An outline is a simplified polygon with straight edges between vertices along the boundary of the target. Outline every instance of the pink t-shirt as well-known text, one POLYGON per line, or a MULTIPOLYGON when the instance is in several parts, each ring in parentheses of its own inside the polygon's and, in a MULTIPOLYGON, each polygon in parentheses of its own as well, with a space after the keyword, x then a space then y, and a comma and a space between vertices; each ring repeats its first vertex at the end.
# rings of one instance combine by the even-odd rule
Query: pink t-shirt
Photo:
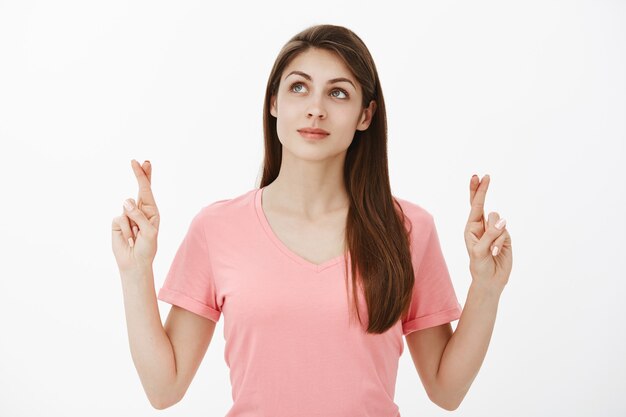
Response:
MULTIPOLYGON (((418 205, 396 197, 412 224, 411 250, 415 279, 409 315, 405 321, 400 320, 382 335, 367 334, 354 317, 351 321, 346 290, 344 260, 351 255, 340 256, 317 265, 292 252, 273 232, 262 209, 261 200, 263 188, 255 188, 235 198, 217 201, 201 209, 191 222, 158 295, 159 300, 176 305, 216 322, 224 315, 225 360, 230 370, 233 404, 226 417, 295 417, 355 417, 400 417, 394 397, 399 359, 405 347, 402 336, 414 331, 460 319, 461 312, 443 255, 432 215, 418 205)), ((359 302, 362 321, 366 326, 366 304, 360 291, 359 302)))

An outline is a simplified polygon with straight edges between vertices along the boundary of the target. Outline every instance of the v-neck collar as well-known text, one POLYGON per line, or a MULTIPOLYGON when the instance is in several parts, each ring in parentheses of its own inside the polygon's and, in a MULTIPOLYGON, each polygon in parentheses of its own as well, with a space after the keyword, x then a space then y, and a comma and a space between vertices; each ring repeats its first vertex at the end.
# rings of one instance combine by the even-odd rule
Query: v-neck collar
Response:
POLYGON ((316 272, 320 272, 332 266, 337 264, 345 259, 346 255, 344 254, 328 260, 320 264, 316 264, 309 261, 294 252, 283 243, 273 231, 265 214, 262 205, 262 195, 265 187, 257 189, 254 196, 254 203, 257 215, 260 222, 269 239, 287 256, 299 264, 307 268, 316 272))

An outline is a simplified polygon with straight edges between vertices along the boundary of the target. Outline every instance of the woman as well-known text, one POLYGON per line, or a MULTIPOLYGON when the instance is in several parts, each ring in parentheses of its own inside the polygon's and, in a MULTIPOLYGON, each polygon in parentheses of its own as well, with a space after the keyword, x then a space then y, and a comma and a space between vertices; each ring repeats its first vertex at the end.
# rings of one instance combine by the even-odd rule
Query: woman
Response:
POLYGON ((456 409, 466 394, 484 358, 493 327, 499 297, 510 275, 512 260, 510 236, 498 214, 491 212, 485 225, 482 210, 490 177, 471 177, 470 186, 471 211, 465 233, 473 282, 463 311, 458 303, 439 243, 433 216, 417 204, 391 195, 388 173, 385 104, 374 61, 361 39, 346 27, 318 24, 296 35, 282 49, 269 76, 264 107, 265 158, 260 186, 232 199, 217 201, 205 207, 194 217, 157 298, 173 305, 164 328, 160 323, 151 266, 156 252, 159 215, 150 187, 151 165, 131 162, 140 190, 137 206, 131 203, 113 223, 113 248, 122 278, 131 354, 148 397, 155 408, 167 408, 182 399, 207 349, 220 316, 224 314, 225 359, 231 371, 233 406, 226 416, 400 416, 394 398, 398 360, 403 351, 405 335, 417 371, 431 401, 448 410, 456 409), (459 319, 454 335, 450 322, 459 319))

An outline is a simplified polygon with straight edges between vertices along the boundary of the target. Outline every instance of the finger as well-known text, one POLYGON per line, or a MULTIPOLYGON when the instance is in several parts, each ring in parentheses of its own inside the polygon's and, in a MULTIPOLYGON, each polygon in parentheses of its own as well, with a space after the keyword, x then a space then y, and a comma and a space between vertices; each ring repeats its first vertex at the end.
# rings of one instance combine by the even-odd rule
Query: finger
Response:
MULTIPOLYGON (((147 178, 149 183, 151 184, 151 165, 150 161, 146 160, 141 166, 147 178)), ((138 227, 136 223, 131 218, 130 223, 133 233, 134 238, 136 238, 138 233, 138 227)), ((137 199, 137 203, 140 208, 140 210, 144 203, 141 193, 139 193, 137 199)))
POLYGON ((139 188, 139 192, 137 201, 140 201, 146 204, 156 206, 153 194, 152 195, 151 185, 150 181, 144 170, 135 159, 131 160, 131 165, 137 179, 139 188))
POLYGON ((125 244, 124 242, 125 242, 120 224, 119 223, 119 217, 115 217, 112 221, 112 243, 114 248, 117 246, 121 246, 125 244))
POLYGON ((491 253, 494 257, 500 254, 505 243, 509 235, 506 231, 500 235, 494 242, 491 247, 490 250, 491 253))
POLYGON ((490 180, 489 174, 486 174, 480 182, 474 194, 473 198, 471 202, 471 209, 469 217, 468 222, 475 222, 484 221, 484 203, 490 180))
MULTIPOLYGON (((479 185, 480 185, 480 180, 478 176, 477 175, 473 175, 470 181, 470 204, 471 206, 475 196, 475 195, 479 185)), ((480 232, 481 236, 485 229, 484 212, 481 212, 480 221, 482 225, 481 234, 480 232)))
MULTIPOLYGON (((151 165, 150 161, 146 160, 141 166, 141 168, 146 176, 151 186, 151 165)), ((145 202, 146 201, 142 198, 143 196, 141 189, 138 194, 137 200, 137 204, 141 210, 145 202)), ((138 233, 138 227, 134 220, 131 219, 130 222, 134 237, 136 238, 138 233)))
MULTIPOLYGON (((138 231, 138 227, 137 225, 133 220, 129 218, 129 223, 132 235, 135 239, 137 236, 138 231)), ((124 214, 125 216, 125 213, 124 214)))
POLYGON ((127 216, 137 224, 140 231, 144 234, 152 233, 156 233, 156 229, 149 221, 145 215, 137 206, 133 199, 130 198, 125 201, 124 210, 125 215, 127 216))
POLYGON ((142 167, 151 185, 151 176, 152 168, 151 164, 149 160, 146 160, 142 165, 142 167))
POLYGON ((473 175, 470 181, 470 207, 471 205, 473 200, 480 181, 477 175, 473 175))
POLYGON ((135 246, 134 245, 134 240, 132 236, 132 232, 130 226, 129 219, 124 213, 122 215, 114 219, 114 230, 118 229, 120 230, 115 230, 121 232, 121 239, 131 247, 135 246))
POLYGON ((490 212, 488 218, 487 227, 485 232, 478 242, 474 247, 479 257, 484 257, 488 255, 496 240, 499 237, 506 231, 506 219, 500 217, 497 212, 490 212), (500 229, 496 226, 501 222, 503 227, 500 229))

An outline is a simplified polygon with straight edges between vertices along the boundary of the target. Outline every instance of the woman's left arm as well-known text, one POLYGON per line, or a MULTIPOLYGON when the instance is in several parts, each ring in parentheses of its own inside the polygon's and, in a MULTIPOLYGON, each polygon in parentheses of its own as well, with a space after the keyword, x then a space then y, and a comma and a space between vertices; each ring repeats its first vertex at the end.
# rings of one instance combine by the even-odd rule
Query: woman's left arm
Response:
POLYGON ((470 261, 470 269, 472 281, 460 319, 455 331, 444 349, 437 374, 436 383, 439 400, 449 411, 458 408, 467 393, 484 360, 494 327, 500 295, 508 281, 512 267, 512 254, 511 239, 506 227, 506 221, 495 212, 490 212, 486 226, 483 212, 485 197, 491 178, 486 174, 479 183, 477 176, 473 176, 470 183, 470 195, 471 211, 465 231, 465 239, 470 261))

